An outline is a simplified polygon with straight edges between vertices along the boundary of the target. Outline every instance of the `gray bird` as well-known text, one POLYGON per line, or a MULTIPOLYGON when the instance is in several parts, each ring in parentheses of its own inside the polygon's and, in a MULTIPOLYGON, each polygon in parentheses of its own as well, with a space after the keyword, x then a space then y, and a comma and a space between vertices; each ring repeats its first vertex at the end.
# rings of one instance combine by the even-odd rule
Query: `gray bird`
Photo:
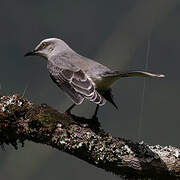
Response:
POLYGON ((118 108, 113 99, 112 91, 111 86, 115 81, 123 77, 141 76, 144 77, 156 77, 161 78, 165 76, 161 74, 155 74, 147 72, 139 71, 122 72, 110 70, 109 68, 95 61, 80 55, 70 48, 63 40, 55 38, 50 38, 42 41, 38 44, 34 50, 25 54, 25 56, 30 56, 34 55, 41 56, 48 60, 47 64, 47 68, 49 72, 51 79, 56 83, 58 87, 62 90, 71 98, 74 104, 66 110, 69 114, 73 107, 82 103, 85 98, 97 104, 96 110, 94 115, 96 117, 99 106, 103 106, 108 100, 115 108, 118 108))

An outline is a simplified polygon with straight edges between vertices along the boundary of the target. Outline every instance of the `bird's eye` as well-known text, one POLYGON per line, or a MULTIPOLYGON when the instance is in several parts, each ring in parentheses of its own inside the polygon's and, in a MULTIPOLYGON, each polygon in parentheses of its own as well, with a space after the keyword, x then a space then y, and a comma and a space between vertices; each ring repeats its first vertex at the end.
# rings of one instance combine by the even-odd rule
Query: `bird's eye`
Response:
POLYGON ((41 48, 44 49, 47 45, 44 41, 41 45, 41 48))

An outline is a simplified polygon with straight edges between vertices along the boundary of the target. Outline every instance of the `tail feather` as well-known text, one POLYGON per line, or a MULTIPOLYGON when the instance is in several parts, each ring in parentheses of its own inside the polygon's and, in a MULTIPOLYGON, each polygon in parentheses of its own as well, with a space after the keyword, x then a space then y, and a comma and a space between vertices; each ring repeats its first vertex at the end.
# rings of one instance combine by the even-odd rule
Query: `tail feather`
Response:
POLYGON ((106 77, 111 77, 109 76, 114 77, 112 76, 116 77, 120 77, 118 78, 125 77, 136 77, 134 76, 143 77, 148 77, 152 78, 156 77, 157 78, 162 78, 166 76, 162 74, 156 74, 148 72, 142 71, 133 71, 123 72, 115 71, 113 72, 109 72, 103 76, 106 77))
POLYGON ((162 78, 166 76, 162 74, 156 74, 148 72, 140 71, 131 71, 129 72, 119 73, 119 76, 122 77, 129 77, 138 76, 147 77, 151 77, 154 78, 152 77, 162 78))

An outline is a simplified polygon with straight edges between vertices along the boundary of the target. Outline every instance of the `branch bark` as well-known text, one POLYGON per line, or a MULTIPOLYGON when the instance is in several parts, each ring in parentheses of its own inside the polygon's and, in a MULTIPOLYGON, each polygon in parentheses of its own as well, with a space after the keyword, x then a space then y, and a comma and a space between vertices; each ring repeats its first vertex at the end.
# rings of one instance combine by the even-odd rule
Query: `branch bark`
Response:
POLYGON ((113 137, 108 133, 104 132, 97 119, 87 119, 59 112, 44 104, 42 105, 34 105, 24 98, 17 95, 11 96, 2 96, 0 99, 0 143, 3 147, 4 144, 11 145, 17 150, 20 146, 17 144, 22 144, 24 147, 24 141, 27 140, 48 145, 77 157, 95 166, 111 172, 127 179, 151 178, 154 179, 180 179, 180 149, 175 147, 169 146, 163 147, 159 145, 151 146, 141 142, 133 142, 133 141, 121 138, 113 137))

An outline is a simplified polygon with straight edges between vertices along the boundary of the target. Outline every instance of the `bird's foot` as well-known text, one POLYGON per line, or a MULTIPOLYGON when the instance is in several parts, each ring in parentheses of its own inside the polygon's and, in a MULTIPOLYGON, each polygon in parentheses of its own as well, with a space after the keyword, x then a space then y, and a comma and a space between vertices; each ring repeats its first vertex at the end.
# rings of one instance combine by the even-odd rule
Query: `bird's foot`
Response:
POLYGON ((72 115, 71 112, 71 111, 76 105, 77 104, 73 104, 64 112, 68 114, 68 115, 72 115))
POLYGON ((66 114, 71 115, 71 110, 68 110, 68 108, 65 112, 66 114))

